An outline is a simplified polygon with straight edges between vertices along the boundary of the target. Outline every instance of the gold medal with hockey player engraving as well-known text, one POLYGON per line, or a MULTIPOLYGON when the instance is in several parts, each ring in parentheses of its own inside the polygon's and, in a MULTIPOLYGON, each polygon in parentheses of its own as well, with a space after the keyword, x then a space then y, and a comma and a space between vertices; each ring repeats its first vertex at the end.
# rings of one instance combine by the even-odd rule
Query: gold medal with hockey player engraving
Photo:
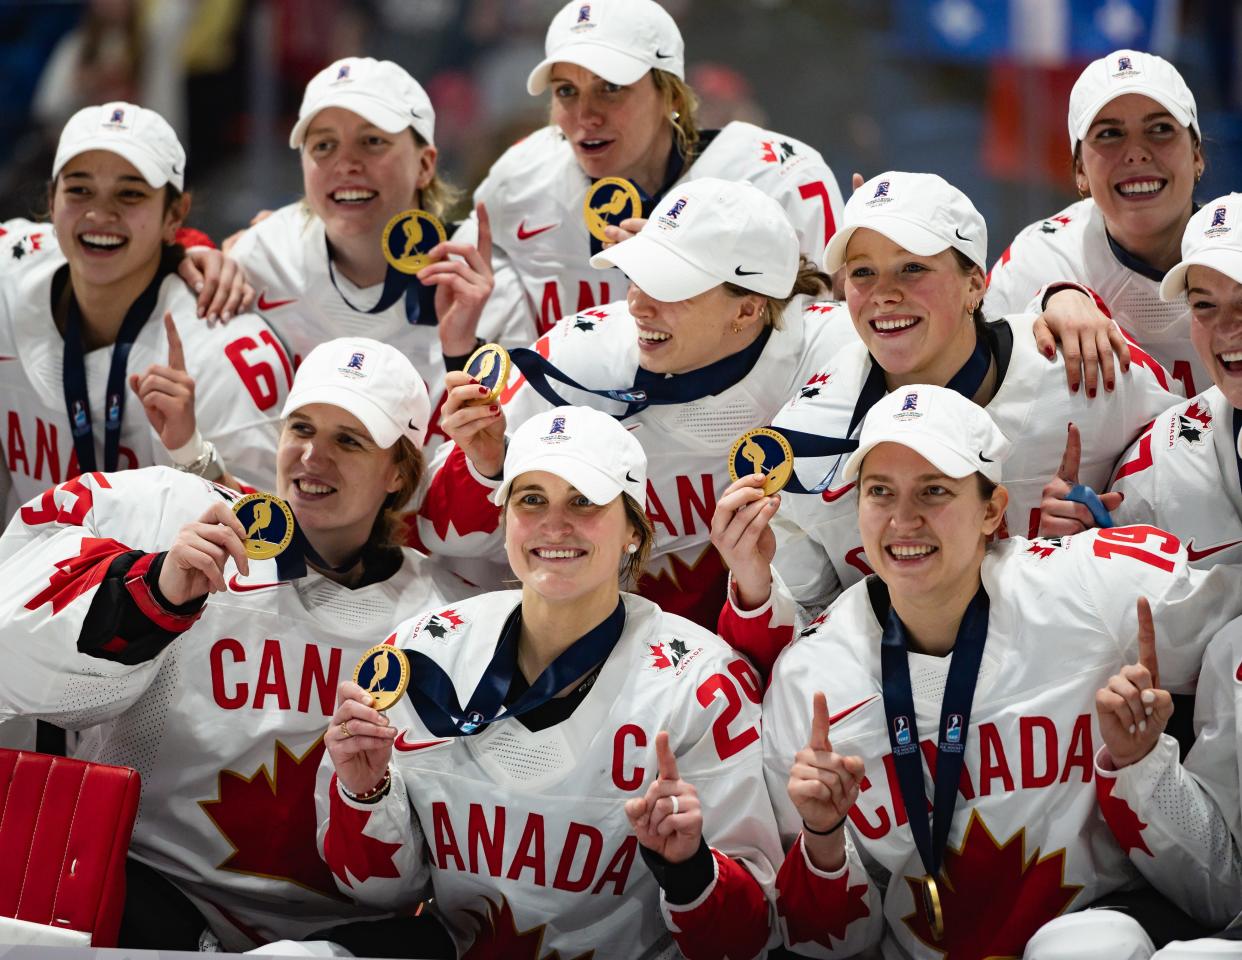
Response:
POLYGON ((932 876, 927 876, 922 880, 921 893, 923 909, 933 938, 938 942, 943 939, 945 930, 941 901, 936 880, 932 876))
POLYGON ((619 225, 623 220, 642 217, 642 202, 637 188, 628 180, 618 177, 605 177, 595 182, 587 192, 584 203, 584 216, 588 231, 598 240, 605 243, 609 241, 604 229, 609 225, 619 225))
POLYGON ((410 677, 410 667, 408 659, 402 650, 390 644, 382 644, 367 650, 354 670, 353 680, 373 698, 372 705, 378 711, 386 711, 399 701, 406 691, 410 677))
POLYGON ((764 475, 763 493, 769 496, 779 492, 788 483, 792 473, 794 457, 791 445, 781 433, 771 428, 756 428, 740 436, 730 451, 729 468, 730 477, 734 482, 744 475, 764 475))
POLYGON ((439 219, 429 212, 419 209, 407 209, 393 217, 384 228, 382 239, 382 250, 388 263, 402 273, 413 275, 432 262, 428 252, 446 239, 445 228, 439 219))
POLYGON ((465 372, 472 377, 488 390, 487 395, 472 403, 479 404, 491 404, 497 399, 507 384, 511 362, 508 352, 501 345, 490 343, 478 348, 467 361, 465 372))
POLYGON ((245 530, 244 547, 248 557, 257 561, 277 557, 286 550, 292 541, 295 529, 295 521, 291 510, 285 501, 269 493, 254 493, 243 496, 232 504, 232 508, 245 530))

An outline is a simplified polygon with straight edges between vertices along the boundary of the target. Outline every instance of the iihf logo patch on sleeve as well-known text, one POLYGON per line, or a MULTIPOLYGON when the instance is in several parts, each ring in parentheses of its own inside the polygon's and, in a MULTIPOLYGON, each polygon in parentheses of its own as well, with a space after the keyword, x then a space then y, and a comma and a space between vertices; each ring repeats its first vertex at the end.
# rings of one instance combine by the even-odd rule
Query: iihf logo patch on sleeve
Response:
POLYGON ((501 345, 489 343, 478 348, 467 361, 465 372, 489 391, 476 404, 489 404, 495 401, 507 385, 511 362, 508 352, 501 345))
POLYGON ((432 262, 429 252, 446 238, 445 228, 439 219, 429 212, 419 209, 409 209, 399 213, 390 220, 384 229, 381 243, 384 256, 388 263, 401 273, 413 275, 432 262))
POLYGON ((408 659, 402 650, 394 646, 382 644, 367 650, 355 668, 353 676, 354 682, 373 698, 371 705, 378 711, 385 711, 391 707, 405 694, 410 678, 410 667, 408 659))
POLYGON ((771 496, 785 487, 792 475, 794 456, 790 443, 781 432, 768 428, 757 428, 744 434, 733 444, 729 458, 729 471, 732 482, 746 475, 764 475, 763 489, 765 495, 771 496))
POLYGON ((642 217, 642 201, 637 188, 628 180, 618 177, 605 177, 595 182, 587 192, 584 202, 584 217, 587 228, 593 237, 602 242, 609 242, 604 229, 610 225, 618 225, 626 219, 642 217))

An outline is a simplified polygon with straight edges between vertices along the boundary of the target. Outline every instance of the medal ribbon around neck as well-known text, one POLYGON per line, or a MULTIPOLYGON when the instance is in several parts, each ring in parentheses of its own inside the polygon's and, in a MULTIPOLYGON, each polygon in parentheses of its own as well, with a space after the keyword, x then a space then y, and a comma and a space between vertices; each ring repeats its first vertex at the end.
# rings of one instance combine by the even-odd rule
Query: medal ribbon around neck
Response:
POLYGON ((910 829, 923 866, 930 881, 924 900, 932 930, 943 929, 943 921, 937 922, 939 903, 936 881, 940 874, 957 799, 968 735, 971 710, 988 629, 990 602, 982 584, 969 604, 959 625, 942 701, 935 768, 931 822, 924 813, 927 799, 924 786, 924 769, 909 669, 909 639, 904 625, 890 604, 886 617, 881 644, 882 689, 890 746, 910 829))
POLYGON ((407 693, 424 725, 436 737, 454 737, 471 736, 494 722, 522 715, 544 704, 575 680, 606 659, 621 637, 626 620, 624 604, 620 601, 604 621, 576 640, 549 665, 514 703, 505 708, 504 702, 517 668, 517 645, 521 630, 521 605, 506 620, 494 653, 468 702, 463 707, 459 702, 451 679, 433 659, 416 650, 405 650, 412 667, 411 680, 407 693))
POLYGON ((356 312, 374 315, 386 311, 404 295, 407 320, 412 325, 436 326, 438 321, 434 306, 435 288, 422 285, 414 274, 432 262, 426 253, 447 238, 444 226, 432 213, 418 209, 410 209, 398 213, 385 226, 381 240, 381 249, 388 264, 379 300, 372 308, 364 309, 351 302, 340 287, 335 276, 331 246, 328 242, 328 272, 331 283, 344 303, 356 312))

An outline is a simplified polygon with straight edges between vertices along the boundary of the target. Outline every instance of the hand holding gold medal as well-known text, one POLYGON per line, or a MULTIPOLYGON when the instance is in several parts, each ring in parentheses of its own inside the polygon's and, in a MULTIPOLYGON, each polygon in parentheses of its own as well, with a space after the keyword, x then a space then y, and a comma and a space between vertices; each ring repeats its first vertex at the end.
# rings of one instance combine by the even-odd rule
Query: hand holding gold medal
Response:
POLYGON ((166 603, 179 606, 212 593, 225 592, 227 588, 223 571, 231 556, 242 576, 249 573, 249 562, 245 545, 246 529, 223 500, 213 503, 198 519, 181 527, 173 544, 165 554, 159 570, 158 587, 166 603))
POLYGON ((611 243, 605 229, 609 226, 620 226, 624 220, 643 217, 642 202, 637 189, 630 181, 619 177, 606 177, 594 182, 587 192, 584 201, 584 218, 589 233, 602 243, 611 243))
POLYGON ((353 679, 344 681, 338 686, 338 702, 325 736, 325 743, 334 765, 341 786, 353 800, 375 802, 387 791, 390 780, 388 768, 397 731, 383 712, 393 707, 405 694, 410 678, 410 664, 404 652, 392 644, 380 644, 369 649, 362 655, 353 672, 353 679))

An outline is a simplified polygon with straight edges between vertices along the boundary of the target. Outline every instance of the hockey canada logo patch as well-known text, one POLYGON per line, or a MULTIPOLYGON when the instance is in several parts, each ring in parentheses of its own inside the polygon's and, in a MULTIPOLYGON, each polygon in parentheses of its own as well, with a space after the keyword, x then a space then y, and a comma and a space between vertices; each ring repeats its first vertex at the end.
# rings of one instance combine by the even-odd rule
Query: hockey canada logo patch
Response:
POLYGON ((799 389, 799 399, 810 399, 819 395, 821 388, 827 384, 831 377, 831 373, 825 372, 818 372, 810 377, 806 384, 799 389))
POLYGON ((1190 404, 1184 412, 1178 414, 1171 426, 1169 441, 1170 448, 1177 441, 1181 441, 1188 445, 1196 445, 1202 443, 1212 427, 1212 417, 1209 409, 1196 400, 1190 404))
POLYGON ((1056 550, 1065 548, 1071 538, 1067 536, 1052 537, 1035 539, 1028 548, 1027 553, 1033 554, 1039 559, 1045 559, 1053 554, 1056 550))
POLYGON ((447 644, 469 622, 459 615, 455 609, 450 608, 440 612, 428 615, 416 628, 413 632, 414 636, 425 635, 440 643, 447 644))
POLYGON ((680 676, 686 667, 702 653, 702 647, 688 648, 685 642, 679 639, 675 639, 667 643, 661 642, 648 645, 653 659, 650 666, 656 670, 674 669, 674 676, 680 676))

